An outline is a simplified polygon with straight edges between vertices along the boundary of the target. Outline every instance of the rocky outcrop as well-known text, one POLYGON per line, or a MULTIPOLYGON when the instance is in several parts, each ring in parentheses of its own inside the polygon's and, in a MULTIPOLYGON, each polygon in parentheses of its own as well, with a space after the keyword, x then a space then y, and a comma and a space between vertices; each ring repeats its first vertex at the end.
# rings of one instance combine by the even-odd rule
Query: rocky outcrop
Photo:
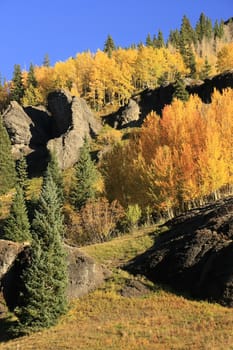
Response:
POLYGON ((130 99, 128 104, 126 106, 121 108, 120 110, 104 119, 104 121, 112 127, 119 129, 130 127, 135 127, 139 125, 140 123, 140 109, 138 103, 132 99, 130 99))
POLYGON ((13 265, 15 261, 17 256, 24 250, 27 245, 10 241, 4 240, 0 240, 0 282, 2 279, 10 269, 13 265))
POLYGON ((83 144, 84 137, 95 137, 101 128, 101 123, 94 116, 84 100, 77 97, 72 97, 67 91, 59 90, 50 93, 48 96, 48 111, 44 106, 36 107, 27 107, 23 109, 17 102, 12 101, 3 115, 3 122, 6 127, 10 137, 12 145, 12 151, 16 159, 26 154, 29 167, 29 172, 33 175, 40 174, 46 167, 48 160, 48 150, 54 151, 58 157, 58 161, 62 169, 69 168, 78 160, 79 154, 79 149, 83 144))
POLYGON ((193 297, 214 301, 226 306, 233 307, 233 206, 233 198, 231 198, 198 210, 194 210, 173 220, 168 223, 171 227, 169 231, 160 235, 151 249, 128 264, 125 268, 137 274, 144 274, 155 282, 167 284, 180 292, 187 292, 193 297))
POLYGON ((101 128, 101 124, 94 116, 84 100, 77 97, 72 98, 70 94, 63 91, 56 91, 48 95, 48 108, 53 116, 52 133, 53 137, 48 143, 48 148, 56 153, 61 168, 64 169, 71 167, 78 160, 79 152, 78 152, 83 143, 85 136, 92 137, 97 135, 101 128))
MULTIPOLYGON (((109 124, 109 125, 118 129, 121 129, 127 126, 140 126, 143 122, 145 118, 151 111, 155 111, 158 115, 162 115, 162 110, 165 105, 171 104, 174 91, 175 91, 174 84, 170 83, 161 86, 155 89, 147 89, 136 95, 132 98, 138 107, 134 103, 134 109, 138 108, 138 113, 133 114, 140 117, 134 120, 132 119, 128 124, 123 121, 128 119, 127 115, 131 109, 129 105, 122 107, 116 112, 104 118, 105 123, 109 124)), ((197 94, 201 98, 204 103, 211 103, 211 96, 215 88, 220 91, 226 88, 233 88, 233 70, 225 72, 204 81, 197 81, 190 79, 185 81, 186 85, 186 90, 191 94, 197 94)))
POLYGON ((14 157, 18 157, 22 153, 26 153, 30 152, 30 148, 31 132, 31 127, 33 126, 32 122, 30 118, 24 111, 22 107, 16 102, 12 101, 3 115, 3 120, 5 127, 6 127, 12 143, 12 152, 14 157))
MULTIPOLYGON (((86 294, 99 286, 109 274, 107 269, 94 261, 94 259, 86 255, 77 248, 68 246, 66 245, 65 247, 68 254, 68 281, 67 295, 70 300, 86 294)), ((16 243, 14 242, 4 240, 0 240, 0 290, 3 294, 7 304, 11 310, 14 308, 17 299, 19 278, 23 264, 25 263, 30 255, 29 250, 29 244, 16 243)))

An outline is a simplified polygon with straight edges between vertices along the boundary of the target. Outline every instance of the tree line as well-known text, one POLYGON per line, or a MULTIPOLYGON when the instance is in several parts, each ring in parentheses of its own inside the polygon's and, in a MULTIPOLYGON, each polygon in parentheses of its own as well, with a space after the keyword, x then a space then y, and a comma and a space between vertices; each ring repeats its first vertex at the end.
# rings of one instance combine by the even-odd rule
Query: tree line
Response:
POLYGON ((145 42, 125 48, 121 48, 116 46, 112 37, 108 36, 103 49, 93 53, 89 51, 80 53, 64 62, 57 62, 54 67, 50 66, 49 58, 47 54, 41 67, 31 64, 28 71, 21 71, 20 65, 15 65, 11 82, 0 83, 0 109, 4 108, 9 100, 15 100, 26 106, 30 105, 45 104, 48 92, 60 88, 66 88, 74 95, 83 97, 93 109, 99 111, 109 104, 122 105, 126 103, 132 94, 146 88, 155 88, 163 82, 171 82, 176 80, 177 75, 204 79, 224 70, 232 68, 232 38, 228 27, 221 21, 212 25, 211 20, 202 13, 194 29, 186 16, 183 17, 180 30, 172 30, 166 44, 161 31, 152 37, 149 33, 145 42))

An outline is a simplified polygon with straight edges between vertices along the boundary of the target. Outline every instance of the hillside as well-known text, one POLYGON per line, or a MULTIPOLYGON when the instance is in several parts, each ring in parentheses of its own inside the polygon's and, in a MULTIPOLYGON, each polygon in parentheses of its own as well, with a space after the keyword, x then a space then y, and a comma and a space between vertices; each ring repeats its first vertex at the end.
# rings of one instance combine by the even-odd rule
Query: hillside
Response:
POLYGON ((42 350, 68 349, 111 350, 168 349, 223 349, 231 349, 233 340, 232 327, 233 317, 232 310, 214 304, 194 301, 168 291, 140 276, 135 277, 121 270, 120 266, 127 261, 151 246, 158 233, 158 228, 153 227, 149 229, 136 231, 126 236, 117 238, 110 242, 82 247, 83 251, 91 255, 100 262, 106 264, 113 272, 112 276, 96 291, 73 302, 69 313, 63 317, 57 326, 33 335, 14 340, 6 341, 7 336, 6 327, 11 321, 10 316, 0 320, 1 340, 0 350, 4 350, 17 348, 26 350, 33 349, 42 350))

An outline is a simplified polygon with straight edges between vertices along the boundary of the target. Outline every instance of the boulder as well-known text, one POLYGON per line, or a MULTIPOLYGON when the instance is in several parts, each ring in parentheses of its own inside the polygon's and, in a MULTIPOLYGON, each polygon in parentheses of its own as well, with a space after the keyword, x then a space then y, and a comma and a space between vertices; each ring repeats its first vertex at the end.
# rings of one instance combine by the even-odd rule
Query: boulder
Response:
POLYGON ((96 263, 94 259, 81 252, 78 248, 74 247, 67 246, 68 256, 69 280, 69 284, 67 294, 69 299, 73 299, 81 296, 86 294, 92 290, 96 289, 99 285, 103 283, 105 279, 109 274, 109 272, 106 268, 101 265, 96 263))
MULTIPOLYGON (((86 294, 98 287, 109 274, 107 269, 94 261, 94 259, 86 255, 77 248, 65 245, 65 248, 68 254, 68 284, 67 293, 68 299, 74 299, 86 294)), ((28 243, 17 243, 5 240, 0 240, 0 291, 3 293, 6 303, 10 309, 13 309, 17 300, 18 292, 18 285, 22 267, 30 256, 30 249, 28 243)))
POLYGON ((151 249, 127 264, 125 268, 130 271, 137 274, 143 274, 155 282, 166 284, 181 292, 189 293, 193 297, 219 303, 233 308, 233 202, 233 198, 229 198, 215 203, 204 208, 192 211, 173 220, 167 223, 171 228, 157 238, 155 244, 151 249))

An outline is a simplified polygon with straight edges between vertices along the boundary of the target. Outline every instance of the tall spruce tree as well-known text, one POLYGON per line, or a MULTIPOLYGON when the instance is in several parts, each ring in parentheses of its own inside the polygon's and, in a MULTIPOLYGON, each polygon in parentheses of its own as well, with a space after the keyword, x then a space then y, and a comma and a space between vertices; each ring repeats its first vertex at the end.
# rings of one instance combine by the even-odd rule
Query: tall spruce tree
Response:
POLYGON ((71 191, 71 200, 74 206, 79 209, 86 203, 88 199, 93 199, 96 195, 95 183, 98 177, 98 173, 94 163, 91 158, 88 142, 86 138, 85 138, 83 146, 80 150, 80 154, 79 159, 75 167, 75 177, 73 185, 71 191))
POLYGON ((64 201, 64 186, 62 172, 59 166, 56 154, 52 152, 50 152, 50 160, 48 164, 46 172, 46 176, 52 176, 53 180, 55 183, 57 187, 58 192, 58 198, 60 199, 61 203, 61 205, 64 201))
POLYGON ((31 86, 30 85, 35 88, 36 86, 37 88, 38 83, 36 79, 34 71, 34 67, 32 63, 31 62, 29 69, 27 79, 27 86, 31 86))
POLYGON ((184 82, 180 76, 179 75, 174 85, 175 90, 173 94, 173 98, 175 98, 179 99, 183 101, 187 101, 189 98, 189 94, 185 87, 185 86, 184 82))
POLYGON ((106 40, 104 44, 104 49, 103 51, 108 54, 108 55, 110 58, 112 54, 112 50, 113 52, 116 48, 114 41, 111 35, 108 35, 106 40))
POLYGON ((44 67, 50 67, 50 59, 48 53, 46 53, 43 60, 43 63, 42 63, 44 67))
POLYGON ((19 185, 16 188, 16 193, 13 200, 10 211, 10 215, 6 221, 4 228, 3 237, 5 239, 11 240, 15 242, 20 242, 31 241, 30 225, 27 213, 27 209, 25 203, 24 194, 22 189, 19 185))
POLYGON ((208 61, 207 57, 206 56, 204 65, 200 73, 200 79, 204 79, 202 80, 209 78, 211 72, 211 68, 212 68, 208 61))
POLYGON ((26 194, 28 187, 28 175, 26 157, 24 156, 17 161, 16 162, 17 181, 17 182, 22 189, 25 196, 26 198, 26 194))
POLYGON ((25 89, 23 83, 22 74, 20 65, 16 64, 14 67, 13 77, 11 87, 10 99, 13 100, 17 101, 19 104, 21 101, 21 100, 23 97, 25 89))
POLYGON ((152 39, 150 34, 149 32, 146 38, 146 45, 147 47, 151 47, 154 46, 153 40, 152 39))
POLYGON ((32 223, 32 234, 33 240, 31 248, 31 255, 28 264, 24 269, 21 279, 22 289, 20 295, 19 304, 15 311, 19 321, 19 330, 22 332, 31 332, 54 325, 57 321, 60 315, 64 314, 67 309, 66 289, 67 287, 67 268, 66 255, 63 244, 62 239, 64 233, 63 216, 61 212, 61 207, 57 192, 57 187, 51 175, 46 174, 34 219, 32 223))
POLYGON ((160 29, 158 32, 157 42, 156 40, 156 46, 154 47, 161 48, 165 46, 165 44, 162 31, 160 29))
POLYGON ((0 117, 0 194, 4 194, 8 191, 14 186, 16 177, 15 167, 15 163, 12 156, 11 151, 11 143, 7 132, 3 124, 1 116, 0 117))

